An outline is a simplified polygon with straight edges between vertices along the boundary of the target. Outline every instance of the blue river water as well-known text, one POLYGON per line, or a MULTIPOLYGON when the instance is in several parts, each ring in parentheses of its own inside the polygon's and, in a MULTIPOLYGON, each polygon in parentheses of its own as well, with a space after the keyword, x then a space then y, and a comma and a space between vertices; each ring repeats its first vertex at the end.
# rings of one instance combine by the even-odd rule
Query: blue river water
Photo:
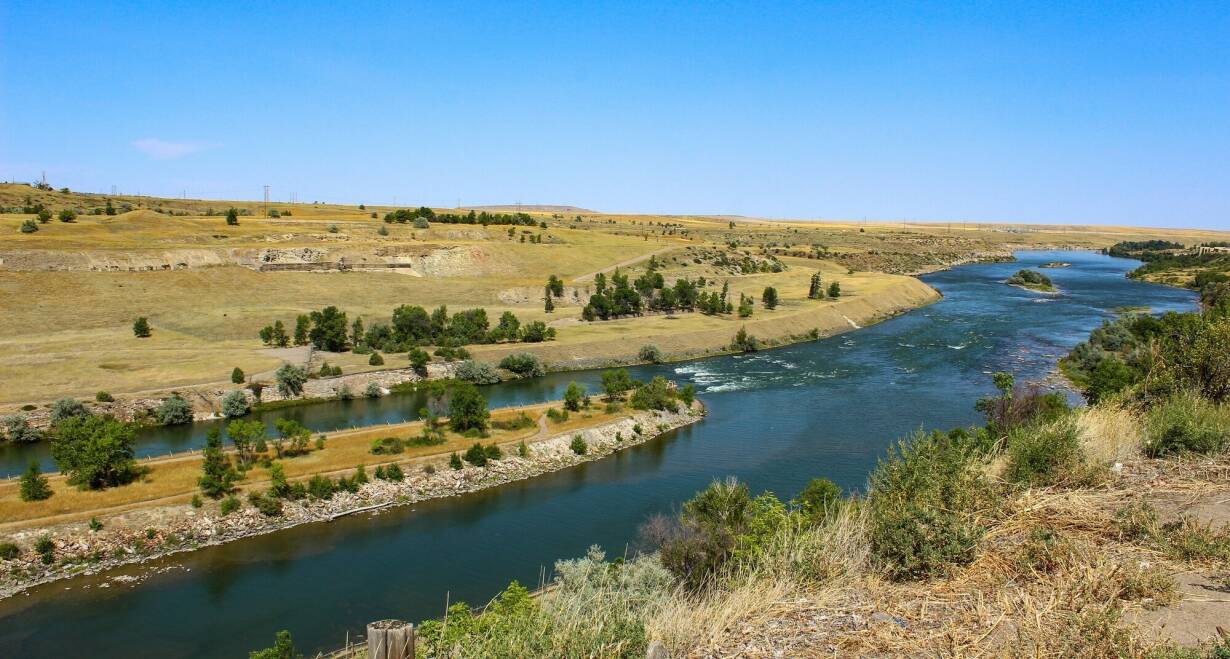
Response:
MULTIPOLYGON (((637 526, 651 515, 671 511, 713 479, 734 475, 760 490, 791 496, 813 477, 825 476, 847 489, 858 490, 890 443, 916 429, 972 425, 980 421, 972 402, 991 391, 990 372, 1013 371, 1021 381, 1043 379, 1062 355, 1119 308, 1144 306, 1156 313, 1195 308, 1194 294, 1124 278, 1138 262, 1083 252, 1020 252, 1017 263, 968 265, 922 277, 945 295, 941 302, 845 335, 758 353, 630 369, 638 380, 662 374, 680 383, 693 382, 710 413, 702 422, 600 461, 478 493, 300 527, 93 576, 48 585, 0 603, 0 656, 73 656, 86 646, 95 657, 130 656, 135 647, 155 656, 244 656, 248 650, 268 645, 277 629, 290 629, 301 651, 335 647, 370 620, 392 617, 414 620, 441 615, 446 600, 483 603, 514 578, 531 585, 556 559, 580 555, 593 543, 621 555, 635 540, 637 526), (1050 297, 1001 284, 1015 270, 1057 260, 1071 262, 1071 267, 1046 271, 1063 293, 1050 297), (116 574, 149 575, 140 585, 98 586, 116 574)), ((291 416, 318 431, 411 418, 422 402, 410 394, 369 401, 332 402, 271 412, 264 417, 291 416)), ((598 371, 561 374, 483 388, 493 406, 557 399, 571 379, 597 389, 598 371)), ((141 450, 154 455, 198 445, 208 424, 175 429, 151 429, 142 437, 141 450)))

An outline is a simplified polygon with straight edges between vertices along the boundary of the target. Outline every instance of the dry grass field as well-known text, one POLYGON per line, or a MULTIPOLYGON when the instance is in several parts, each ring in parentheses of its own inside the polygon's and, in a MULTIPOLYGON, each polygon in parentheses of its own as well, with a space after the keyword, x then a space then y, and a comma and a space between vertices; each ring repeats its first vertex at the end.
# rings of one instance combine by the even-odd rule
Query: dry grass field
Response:
MULTIPOLYGON (((18 496, 19 485, 16 479, 0 482, 0 529, 9 532, 32 526, 44 526, 122 512, 148 506, 187 502, 198 491, 197 480, 201 474, 201 458, 198 454, 141 462, 144 473, 137 481, 126 486, 97 490, 81 490, 67 484, 62 476, 54 473, 48 477, 54 494, 47 500, 23 503, 18 496)), ((548 432, 542 433, 538 425, 515 430, 491 429, 487 438, 475 439, 445 430, 446 443, 430 446, 408 446, 402 454, 375 455, 370 452, 371 441, 385 437, 410 438, 422 433, 422 421, 328 433, 325 448, 280 461, 289 480, 301 480, 317 474, 338 476, 351 472, 359 465, 367 466, 369 478, 373 466, 397 463, 406 468, 419 468, 423 461, 465 451, 476 441, 498 444, 506 453, 516 451, 516 444, 524 440, 528 444, 567 432, 604 424, 630 415, 626 410, 608 413, 600 405, 571 415, 567 421, 546 423, 548 432)), ((492 421, 508 421, 523 412, 536 421, 557 402, 492 411, 492 421)), ((269 486, 268 470, 258 466, 248 471, 238 486, 243 491, 260 491, 269 486)))
MULTIPOLYGON (((1006 255, 1015 248, 1055 246, 1099 248, 1121 240, 1162 237, 1189 241, 1225 239, 1227 235, 1204 231, 1157 231, 1132 228, 778 221, 743 218, 533 212, 547 228, 489 226, 434 224, 426 230, 380 220, 388 209, 316 204, 270 204, 282 217, 261 218, 261 203, 116 196, 117 215, 92 215, 108 198, 1 184, 0 209, 18 210, 29 203, 42 203, 54 212, 68 208, 80 212, 74 223, 51 221, 28 235, 17 230, 32 215, 0 212, 0 360, 6 377, 0 380, 0 412, 65 396, 87 397, 102 389, 116 395, 226 382, 234 366, 251 375, 266 373, 282 361, 258 341, 257 330, 279 318, 291 326, 296 315, 331 304, 368 323, 385 322, 399 304, 448 305, 451 311, 482 306, 493 320, 508 309, 525 321, 545 320, 558 329, 558 340, 541 345, 509 344, 472 347, 476 358, 490 360, 528 348, 559 368, 632 361, 641 345, 654 343, 672 358, 721 352, 741 325, 762 339, 785 342, 811 333, 830 334, 935 300, 934 292, 906 275, 967 261, 1006 255), (783 301, 775 311, 758 308, 751 319, 685 313, 586 323, 579 320, 581 301, 589 298, 593 274, 620 266, 636 277, 653 255, 667 279, 702 276, 758 299, 765 286, 776 286, 783 301), (347 271, 258 271, 263 259, 295 259, 306 253, 318 262, 344 261, 359 268, 347 271), (745 274, 717 264, 714 257, 780 259, 788 268, 780 273, 745 274), (818 269, 826 282, 841 281, 842 299, 818 302, 805 299, 810 275, 818 269), (568 283, 568 293, 549 316, 542 310, 541 289, 552 273, 568 283), (137 316, 148 316, 154 336, 135 339, 130 326, 137 316), (226 226, 223 212, 232 205, 248 211, 237 226, 226 226), (365 265, 412 261, 414 269, 361 269, 365 265), (520 242, 526 234, 543 236, 542 243, 520 242)), ((365 356, 345 354, 322 356, 350 372, 370 369, 365 356)), ((404 354, 386 357, 386 367, 404 366, 404 354)))

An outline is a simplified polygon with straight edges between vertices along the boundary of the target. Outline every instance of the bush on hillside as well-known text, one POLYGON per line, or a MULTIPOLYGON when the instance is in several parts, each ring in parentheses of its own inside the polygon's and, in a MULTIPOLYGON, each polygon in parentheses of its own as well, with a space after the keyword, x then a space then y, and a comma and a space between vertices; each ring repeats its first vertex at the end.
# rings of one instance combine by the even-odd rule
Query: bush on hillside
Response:
POLYGON ((1083 477, 1084 456, 1081 448, 1080 429, 1074 416, 1069 416, 1057 421, 1046 424, 1035 424, 1016 428, 1007 436, 1007 451, 1008 461, 1004 476, 1008 481, 1027 486, 1047 486, 1072 482, 1083 477))
POLYGON ((869 532, 873 558, 889 577, 895 580, 921 579, 943 574, 955 566, 967 564, 973 559, 976 546, 985 529, 977 514, 992 501, 991 488, 974 463, 973 454, 961 433, 934 433, 919 433, 897 444, 871 474, 867 501, 870 515, 869 532))
POLYGON ((1182 392, 1153 407, 1146 416, 1146 440, 1144 446, 1145 453, 1151 457, 1187 453, 1208 454, 1220 452, 1230 443, 1230 412, 1215 405, 1190 392, 1182 392))
POLYGON ((513 353, 503 358, 499 365, 502 368, 506 369, 524 377, 540 377, 545 375, 546 371, 545 367, 537 357, 531 353, 513 353))
POLYGON ((471 360, 465 360, 457 367, 456 374, 457 379, 475 384, 494 384, 500 381, 499 375, 491 364, 483 362, 478 362, 471 360))
POLYGON ((193 414, 191 406, 186 400, 174 392, 170 397, 164 399, 155 412, 155 416, 162 425, 177 425, 189 423, 193 420, 193 414))
POLYGON ((246 394, 241 390, 232 390, 225 395, 222 401, 222 412, 224 417, 233 418, 243 416, 247 414, 250 410, 250 406, 246 394))

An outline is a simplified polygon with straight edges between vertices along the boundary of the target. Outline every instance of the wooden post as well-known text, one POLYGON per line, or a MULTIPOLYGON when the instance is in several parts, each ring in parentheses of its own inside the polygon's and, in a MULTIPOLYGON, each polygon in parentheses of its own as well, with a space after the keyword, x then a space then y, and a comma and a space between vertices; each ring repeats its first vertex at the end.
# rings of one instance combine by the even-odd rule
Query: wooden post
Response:
POLYGON ((413 625, 399 620, 383 620, 367 624, 367 643, 369 659, 414 659, 415 653, 415 643, 413 625))

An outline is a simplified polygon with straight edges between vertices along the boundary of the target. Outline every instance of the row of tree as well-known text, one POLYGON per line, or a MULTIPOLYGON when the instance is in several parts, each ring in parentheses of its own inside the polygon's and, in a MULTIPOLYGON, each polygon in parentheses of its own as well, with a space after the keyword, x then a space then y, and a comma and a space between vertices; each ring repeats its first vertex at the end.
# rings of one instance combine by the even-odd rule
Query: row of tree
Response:
POLYGON ((310 344, 317 349, 336 352, 352 347, 359 352, 378 350, 385 352, 405 352, 416 346, 432 345, 454 347, 465 345, 504 342, 540 342, 554 339, 557 331, 539 320, 524 324, 510 311, 504 311, 493 327, 484 308, 467 309, 451 315, 444 304, 430 312, 418 305, 402 305, 394 309, 389 323, 376 323, 366 328, 360 317, 348 324, 346 313, 333 306, 298 316, 292 337, 280 319, 261 329, 259 335, 265 345, 281 347, 310 344))
POLYGON ((387 213, 383 218, 386 223, 411 223, 417 228, 427 228, 431 222, 450 224, 487 225, 539 226, 545 229, 546 223, 537 221, 527 213, 490 213, 486 211, 478 212, 472 210, 467 214, 445 213, 436 213, 433 209, 426 207, 415 209, 401 209, 387 213))

